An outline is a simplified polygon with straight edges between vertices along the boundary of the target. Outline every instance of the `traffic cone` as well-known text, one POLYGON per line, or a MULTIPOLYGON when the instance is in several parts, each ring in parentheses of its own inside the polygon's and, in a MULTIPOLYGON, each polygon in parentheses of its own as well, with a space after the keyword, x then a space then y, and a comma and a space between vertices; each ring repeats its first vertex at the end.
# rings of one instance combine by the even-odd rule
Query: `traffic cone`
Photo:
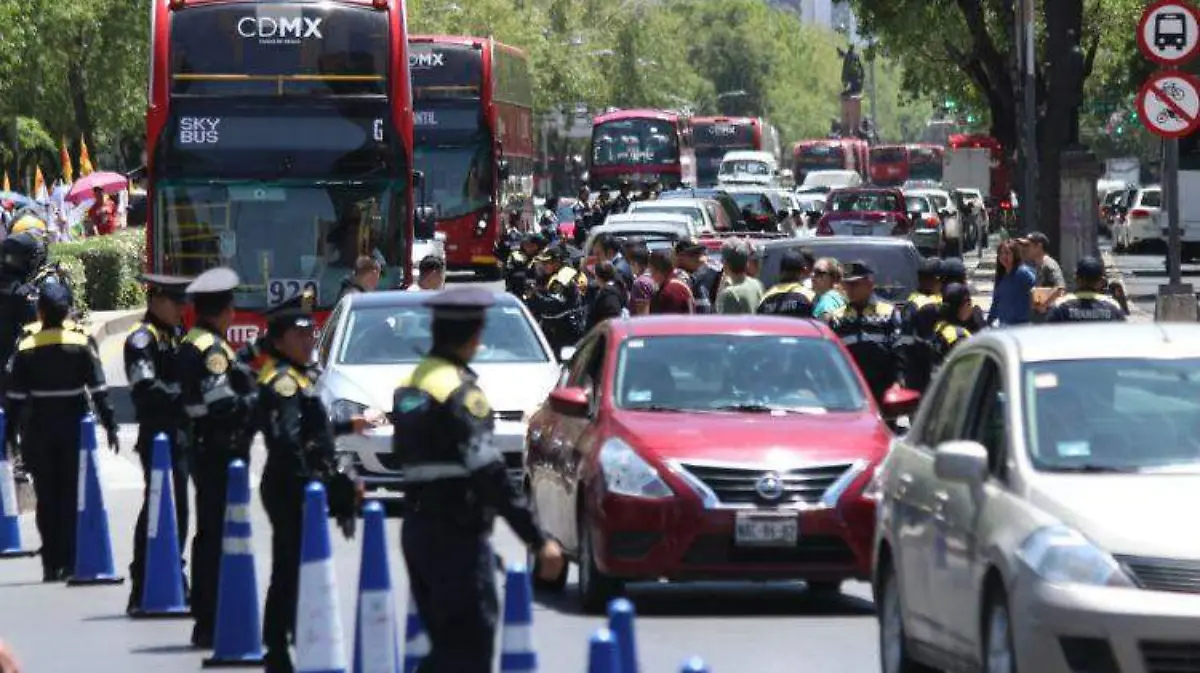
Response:
POLYGON ((108 522, 98 471, 96 430, 94 415, 88 414, 81 419, 81 440, 77 500, 78 504, 74 572, 66 584, 73 586, 124 583, 124 578, 115 573, 108 522))
POLYGON ((364 523, 355 645, 354 673, 400 673, 402 666, 399 648, 398 624, 394 605, 387 550, 384 509, 378 501, 372 501, 365 506, 363 515, 364 523))
POLYGON ((223 533, 222 554, 219 568, 217 604, 213 656, 204 660, 202 665, 206 668, 249 667, 261 667, 264 660, 250 513, 251 502, 248 470, 245 461, 233 460, 228 467, 226 510, 223 533))
POLYGON ((606 628, 601 628, 591 637, 589 645, 588 668, 588 673, 620 673, 620 666, 619 647, 613 632, 606 628))
POLYGON ((681 669, 681 673, 709 673, 710 670, 701 657, 693 657, 685 662, 681 669))
POLYGON ((410 590, 408 601, 405 632, 404 673, 415 673, 423 661, 429 654, 431 650, 431 644, 420 617, 416 602, 410 590))
POLYGON ((140 607, 130 615, 134 618, 178 618, 191 616, 185 599, 173 484, 172 449, 166 433, 160 433, 154 437, 151 478, 147 510, 146 555, 140 607))
POLYGON ((24 549, 22 545, 19 521, 20 512, 12 463, 8 459, 5 437, 6 419, 3 410, 0 410, 0 558, 16 558, 36 555, 37 551, 24 549))
POLYGON ((609 622, 609 627, 617 640, 621 664, 621 673, 638 673, 639 669, 636 645, 634 620, 635 614, 634 607, 630 601, 624 598, 618 598, 611 601, 608 608, 609 622))
POLYGON ((345 654, 344 634, 338 605, 336 578, 333 566, 325 487, 317 481, 307 486, 304 512, 295 647, 297 673, 346 673, 348 667, 345 654))
POLYGON ((532 635, 532 593, 530 577, 526 567, 519 565, 513 565, 508 570, 506 575, 500 673, 535 673, 538 667, 537 656, 533 648, 532 635))

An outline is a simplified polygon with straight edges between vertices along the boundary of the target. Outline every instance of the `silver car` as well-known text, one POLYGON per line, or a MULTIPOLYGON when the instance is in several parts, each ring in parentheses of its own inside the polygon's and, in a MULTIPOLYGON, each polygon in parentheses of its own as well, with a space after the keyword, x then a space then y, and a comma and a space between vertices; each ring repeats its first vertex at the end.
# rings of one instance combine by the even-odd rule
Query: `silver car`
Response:
MULTIPOLYGON (((433 293, 396 291, 349 295, 334 310, 318 343, 317 359, 325 370, 317 385, 319 395, 334 419, 345 418, 371 409, 390 412, 395 388, 415 367, 430 345, 431 311, 422 304, 433 293)), ((482 344, 471 366, 479 374, 479 383, 494 409, 496 438, 515 481, 521 478, 527 413, 537 409, 557 380, 561 372, 550 346, 527 309, 515 296, 496 292, 496 304, 487 311, 482 344)), ((392 427, 384 426, 365 435, 338 438, 338 451, 350 454, 368 490, 380 496, 399 495, 404 481, 397 456, 392 453, 392 427)))
POLYGON ((925 397, 909 432, 894 444, 868 489, 878 501, 873 588, 879 610, 882 669, 886 673, 917 670, 917 664, 990 673, 1078 673, 1085 671, 1148 673, 1200 670, 1200 538, 1194 532, 1200 482, 1200 325, 1106 323, 988 330, 957 347, 925 397))

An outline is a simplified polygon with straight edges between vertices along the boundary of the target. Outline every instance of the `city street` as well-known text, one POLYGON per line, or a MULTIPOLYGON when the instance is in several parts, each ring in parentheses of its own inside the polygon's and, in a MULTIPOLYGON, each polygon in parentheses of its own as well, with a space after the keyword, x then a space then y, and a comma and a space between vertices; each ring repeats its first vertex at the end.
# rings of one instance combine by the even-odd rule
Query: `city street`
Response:
MULTIPOLYGON (((702 655, 715 671, 737 671, 753 660, 755 673, 829 673, 878 671, 877 631, 868 584, 848 583, 842 598, 828 601, 807 597, 802 584, 656 586, 636 587, 630 592, 640 614, 637 634, 643 670, 649 673, 675 671, 689 655, 702 655)), ((123 614, 129 586, 68 588, 60 584, 41 584, 38 559, 0 560, 0 636, 15 648, 29 672, 88 671, 103 673, 148 670, 168 672, 198 670, 206 652, 192 651, 188 645, 191 621, 131 621, 123 614)), ((111 337, 100 344, 122 418, 122 455, 102 452, 101 472, 118 570, 124 573, 131 557, 131 533, 139 505, 141 474, 130 452, 135 433, 121 370, 121 337, 111 337)), ((586 667, 587 638, 604 620, 579 614, 573 603, 574 577, 563 597, 542 599, 535 607, 534 634, 542 670, 554 673, 582 673, 586 667)), ((358 541, 345 541, 335 535, 335 557, 347 643, 352 643, 359 556, 358 541)), ((269 527, 263 509, 255 506, 253 523, 260 598, 265 596, 269 575, 269 527)), ((397 609, 403 620, 407 582, 399 552, 399 519, 389 522, 392 575, 397 587, 397 609)), ((499 524, 496 537, 500 553, 510 560, 523 558, 523 550, 506 526, 499 524)), ((22 517, 22 532, 27 546, 39 543, 32 513, 22 517)), ((252 482, 257 500, 257 479, 265 451, 258 440, 252 459, 252 482)))
MULTIPOLYGON (((1133 254, 1114 254, 1113 258, 1119 270, 1123 275, 1127 293, 1132 303, 1153 317, 1158 285, 1168 283, 1168 277, 1163 249, 1152 249, 1140 250, 1133 254)), ((1200 287, 1200 266, 1185 264, 1182 270, 1182 279, 1184 283, 1192 283, 1200 287)))

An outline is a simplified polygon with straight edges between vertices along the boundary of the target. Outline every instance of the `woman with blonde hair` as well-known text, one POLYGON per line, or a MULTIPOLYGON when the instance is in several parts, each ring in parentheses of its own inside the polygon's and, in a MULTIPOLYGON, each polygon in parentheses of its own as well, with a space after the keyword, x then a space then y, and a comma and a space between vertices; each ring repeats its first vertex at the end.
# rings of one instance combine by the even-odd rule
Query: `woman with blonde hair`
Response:
POLYGON ((847 301, 841 287, 842 277, 842 271, 840 263, 834 258, 826 257, 816 261, 813 268, 812 282, 815 298, 813 317, 824 320, 828 322, 836 311, 846 305, 847 301))

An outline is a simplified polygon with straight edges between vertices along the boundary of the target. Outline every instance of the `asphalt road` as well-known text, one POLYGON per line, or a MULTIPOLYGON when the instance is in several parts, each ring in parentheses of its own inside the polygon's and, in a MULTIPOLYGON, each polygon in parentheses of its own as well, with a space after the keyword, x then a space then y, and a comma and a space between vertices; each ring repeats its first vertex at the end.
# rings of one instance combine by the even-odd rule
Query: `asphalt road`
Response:
MULTIPOLYGON (((1154 314, 1156 296, 1159 285, 1168 283, 1164 248, 1140 249, 1131 254, 1114 254, 1113 258, 1124 276, 1126 291, 1134 303, 1151 315, 1154 314)), ((1200 287, 1200 265, 1186 264, 1182 266, 1182 281, 1200 287)))
MULTIPOLYGON (((630 595, 639 613, 637 635, 643 672, 650 673, 677 671, 687 656, 702 655, 716 673, 749 670, 759 673, 873 673, 878 670, 877 629, 867 584, 849 583, 840 599, 823 600, 807 596, 801 584, 634 586, 630 595)), ((129 586, 68 588, 60 584, 41 584, 38 559, 0 560, 0 636, 15 648, 27 671, 53 673, 84 670, 101 673, 153 670, 164 672, 199 670, 204 653, 189 648, 191 621, 130 621, 123 613, 129 586)), ((565 595, 538 598, 534 615, 534 639, 542 670, 551 673, 585 673, 587 638, 604 620, 580 614, 573 600, 574 570, 565 595)), ((132 530, 140 504, 141 474, 132 455, 102 452, 101 471, 115 558, 122 573, 131 558, 132 530)), ((345 541, 335 534, 334 550, 341 610, 347 643, 352 643, 359 560, 359 541, 345 541)), ((270 531, 264 510, 257 503, 257 480, 265 455, 259 440, 252 454, 253 525, 260 607, 269 581, 270 531)), ((135 435, 122 373, 119 336, 100 344, 121 417, 123 446, 132 446, 135 435)), ((401 620, 406 608, 407 580, 399 550, 400 519, 389 521, 389 552, 401 620)), ((498 524, 495 538, 500 553, 510 561, 524 557, 520 544, 504 524, 498 524)), ((26 545, 37 545, 33 516, 24 515, 20 524, 26 545)))

